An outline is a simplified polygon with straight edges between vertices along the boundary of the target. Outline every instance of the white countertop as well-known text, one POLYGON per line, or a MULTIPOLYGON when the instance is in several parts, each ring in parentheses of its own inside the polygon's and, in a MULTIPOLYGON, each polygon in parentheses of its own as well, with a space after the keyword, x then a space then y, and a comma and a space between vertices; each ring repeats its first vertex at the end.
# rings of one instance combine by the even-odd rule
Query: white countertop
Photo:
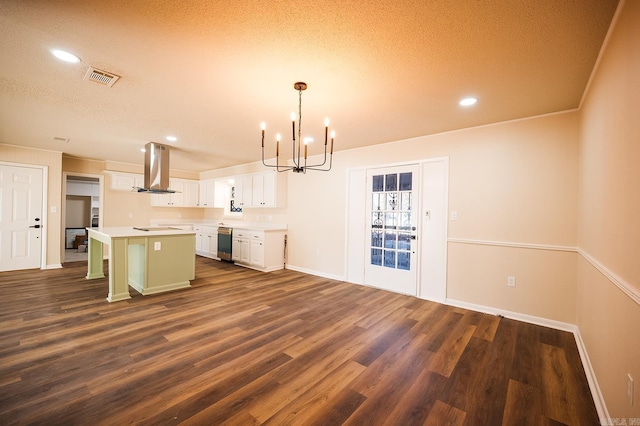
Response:
POLYGON ((141 227, 150 229, 147 231, 141 230, 130 227, 112 227, 86 228, 91 232, 98 233, 110 238, 135 237, 163 236, 166 235, 182 235, 195 234, 195 232, 191 230, 186 230, 174 228, 170 229, 166 229, 166 226, 148 226, 150 227, 141 226, 141 227))
POLYGON ((275 223, 254 222, 226 221, 204 222, 180 222, 163 220, 165 221, 150 221, 155 226, 181 226, 190 225, 193 227, 211 227, 216 228, 221 226, 233 228, 267 232, 270 231, 287 231, 287 225, 275 223))

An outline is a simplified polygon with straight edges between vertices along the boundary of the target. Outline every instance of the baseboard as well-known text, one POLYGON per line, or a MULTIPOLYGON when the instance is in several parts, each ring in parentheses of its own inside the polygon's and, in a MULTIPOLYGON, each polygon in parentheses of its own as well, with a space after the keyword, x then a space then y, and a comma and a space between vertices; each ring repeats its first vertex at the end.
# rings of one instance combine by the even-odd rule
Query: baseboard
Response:
POLYGON ((573 324, 548 319, 500 309, 447 298, 444 303, 448 305, 485 313, 496 315, 501 315, 508 318, 569 332, 573 334, 594 402, 598 415, 600 419, 608 419, 609 417, 604 398, 600 390, 595 373, 587 353, 586 347, 580 333, 578 326, 573 324))
POLYGON ((487 306, 474 304, 453 299, 447 298, 444 303, 451 306, 454 306, 471 310, 496 315, 501 315, 507 318, 513 319, 529 323, 543 326, 573 333, 578 328, 573 324, 567 323, 530 315, 520 313, 487 306))
POLYGON ((583 340, 578 327, 576 325, 574 335, 587 380, 589 385, 600 420, 602 425, 607 424, 605 419, 610 419, 609 413, 603 396, 600 390, 594 370, 591 363, 583 340))
POLYGON ((321 277, 340 281, 344 281, 344 276, 328 274, 321 272, 304 268, 298 267, 294 265, 286 264, 285 269, 291 270, 308 274, 321 277))
POLYGON ((48 264, 45 269, 59 269, 63 267, 62 264, 58 263, 59 264, 48 264))

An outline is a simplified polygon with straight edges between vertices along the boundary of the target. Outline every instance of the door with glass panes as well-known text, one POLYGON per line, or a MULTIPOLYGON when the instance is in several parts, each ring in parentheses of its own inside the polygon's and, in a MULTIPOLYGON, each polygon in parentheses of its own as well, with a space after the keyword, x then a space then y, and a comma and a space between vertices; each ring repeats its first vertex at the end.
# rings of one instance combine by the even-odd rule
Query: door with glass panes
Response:
POLYGON ((417 295, 417 231, 418 193, 417 187, 419 169, 418 165, 411 165, 367 170, 367 189, 366 240, 365 284, 380 288, 411 295, 417 295))

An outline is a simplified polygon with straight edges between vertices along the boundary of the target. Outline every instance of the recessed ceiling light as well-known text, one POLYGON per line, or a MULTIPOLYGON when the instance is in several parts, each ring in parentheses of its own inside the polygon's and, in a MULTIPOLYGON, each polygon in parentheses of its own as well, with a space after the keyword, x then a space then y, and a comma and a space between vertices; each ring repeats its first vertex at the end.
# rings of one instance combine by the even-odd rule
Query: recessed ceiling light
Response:
POLYGON ((166 136, 166 140, 173 142, 177 141, 177 137, 173 136, 169 135, 171 136, 166 136))
POLYGON ((461 100, 460 99, 459 105, 464 106, 471 106, 477 103, 477 98, 473 97, 468 97, 461 100))
POLYGON ((78 63, 80 62, 80 58, 73 54, 66 51, 57 49, 55 49, 51 50, 51 52, 55 57, 63 61, 71 63, 78 63))
POLYGON ((146 149, 145 148, 141 148, 140 151, 144 153, 146 152, 146 149))

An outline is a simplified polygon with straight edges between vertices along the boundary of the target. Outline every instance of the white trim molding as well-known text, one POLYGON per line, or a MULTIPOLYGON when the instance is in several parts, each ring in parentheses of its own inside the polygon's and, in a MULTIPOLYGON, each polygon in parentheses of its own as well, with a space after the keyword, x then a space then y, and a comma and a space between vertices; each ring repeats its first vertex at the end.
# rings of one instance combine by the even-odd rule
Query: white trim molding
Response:
POLYGON ((604 419, 609 418, 609 414, 602 394, 599 386, 583 340, 578 327, 572 324, 548 319, 515 312, 461 301, 453 299, 447 298, 445 304, 461 308, 494 315, 500 315, 507 318, 569 332, 573 334, 589 386, 599 418, 604 419))
POLYGON ((451 243, 466 244, 480 245, 495 246, 527 249, 548 250, 555 251, 578 252, 578 247, 565 246, 549 245, 514 242, 483 240, 470 239, 452 238, 448 238, 447 241, 451 243))
POLYGON ((346 281, 344 276, 329 274, 323 272, 300 267, 289 264, 286 264, 285 269, 305 273, 311 275, 322 277, 339 281, 346 281))
POLYGON ((479 312, 495 315, 499 315, 520 321, 569 332, 575 332, 577 329, 576 325, 549 319, 497 308, 481 305, 471 303, 449 298, 447 298, 444 303, 451 306, 457 307, 479 312))
POLYGON ((608 279, 617 287, 638 304, 640 305, 640 292, 625 280, 618 276, 600 262, 583 250, 582 249, 578 249, 579 254, 589 263, 608 279))
POLYGON ((635 302, 640 305, 640 291, 634 287, 628 282, 617 275, 584 250, 576 247, 524 243, 499 241, 453 238, 448 238, 447 241, 449 243, 478 245, 530 249, 570 252, 574 252, 579 254, 588 262, 635 302))

